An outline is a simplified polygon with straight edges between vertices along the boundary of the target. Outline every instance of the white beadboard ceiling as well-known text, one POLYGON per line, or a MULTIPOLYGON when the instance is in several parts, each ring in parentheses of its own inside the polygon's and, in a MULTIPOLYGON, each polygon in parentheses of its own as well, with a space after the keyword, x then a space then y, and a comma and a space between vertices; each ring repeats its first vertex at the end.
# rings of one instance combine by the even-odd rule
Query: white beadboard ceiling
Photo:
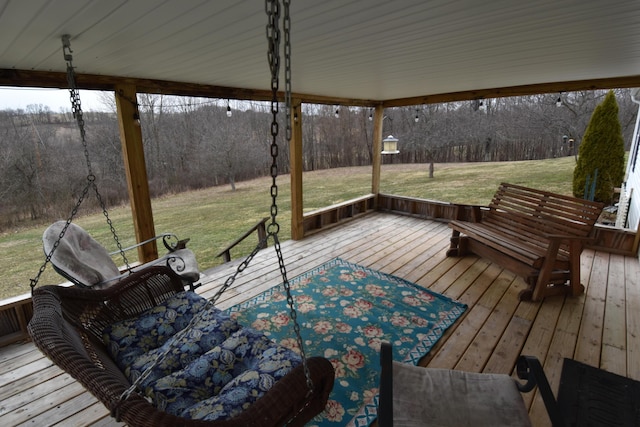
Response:
MULTIPOLYGON (((293 90, 298 93, 343 98, 385 100, 502 87, 640 75, 640 1, 634 0, 291 0, 293 90)), ((60 37, 70 33, 76 71, 82 73, 154 79, 252 89, 270 89, 270 81, 267 61, 266 18, 264 1, 258 0, 0 0, 0 69, 47 71, 65 71, 60 37)))

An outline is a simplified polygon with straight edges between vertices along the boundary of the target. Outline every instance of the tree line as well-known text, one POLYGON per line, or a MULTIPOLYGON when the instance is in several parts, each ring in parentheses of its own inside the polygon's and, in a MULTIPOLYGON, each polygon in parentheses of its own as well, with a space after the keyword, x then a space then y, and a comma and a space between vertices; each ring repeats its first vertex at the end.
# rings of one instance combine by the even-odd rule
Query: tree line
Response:
MULTIPOLYGON (((575 155, 593 111, 607 91, 586 91, 566 93, 479 100, 386 109, 382 133, 398 138, 399 154, 384 157, 384 162, 405 163, 432 163, 530 160, 575 155)), ((269 103, 193 98, 140 94, 137 100, 151 194, 155 196, 219 185, 228 185, 234 190, 236 182, 270 174, 271 115, 269 103)), ((53 219, 67 216, 79 198, 87 178, 87 162, 76 123, 70 110, 56 113, 43 105, 30 105, 25 110, 0 110, 0 231, 34 221, 47 222, 53 219)), ((303 105, 303 169, 308 170, 370 165, 373 157, 373 133, 372 110, 368 108, 324 105, 303 105)), ((107 112, 86 111, 83 116, 86 127, 87 151, 100 193, 106 205, 111 206, 127 202, 126 180, 113 98, 107 94, 102 98, 107 112)), ((626 149, 630 145, 637 108, 632 102, 628 90, 615 90, 626 149)), ((284 121, 282 117, 280 129, 279 172, 288 173, 289 155, 284 139, 284 121)), ((90 209, 98 207, 96 200, 88 199, 84 203, 90 209)))

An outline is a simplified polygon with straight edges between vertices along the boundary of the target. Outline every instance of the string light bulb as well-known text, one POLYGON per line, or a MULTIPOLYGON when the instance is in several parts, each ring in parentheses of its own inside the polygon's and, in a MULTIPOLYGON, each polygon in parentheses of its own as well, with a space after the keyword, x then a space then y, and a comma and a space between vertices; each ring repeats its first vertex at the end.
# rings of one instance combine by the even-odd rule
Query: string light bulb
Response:
POLYGON ((561 95, 559 95, 556 102, 556 107, 560 107, 562 106, 562 102, 561 95))
POLYGON ((370 112, 368 118, 369 121, 372 121, 373 119, 373 115, 371 111, 370 112))
POLYGON ((227 103, 227 107, 226 112, 227 117, 231 117, 232 116, 232 112, 230 107, 230 103, 228 99, 227 103))
POLYGON ((419 110, 416 107, 416 114, 414 119, 415 123, 418 123, 419 121, 419 117, 418 112, 419 114, 419 110))
POLYGON ((335 117, 338 118, 339 118, 339 108, 337 108, 335 112, 335 117))

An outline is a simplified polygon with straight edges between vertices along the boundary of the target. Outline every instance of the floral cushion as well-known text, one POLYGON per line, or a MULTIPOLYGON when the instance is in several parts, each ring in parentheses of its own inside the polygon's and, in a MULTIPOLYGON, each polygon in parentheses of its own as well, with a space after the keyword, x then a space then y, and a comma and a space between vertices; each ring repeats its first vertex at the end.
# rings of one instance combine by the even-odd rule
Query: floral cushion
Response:
POLYGON ((147 388, 146 393, 160 409, 186 418, 212 420, 230 418, 238 414, 271 388, 273 384, 284 376, 300 363, 299 356, 288 349, 276 345, 262 334, 249 328, 242 328, 218 345, 182 369, 157 380, 147 388))
POLYGON ((202 310, 206 304, 206 300, 193 292, 180 292, 163 303, 133 319, 128 319, 107 327, 103 332, 103 341, 119 367, 123 371, 130 366, 133 360, 148 352, 161 346, 178 331, 184 329, 189 323, 195 314, 202 310))
POLYGON ((249 328, 243 328, 227 315, 214 307, 207 307, 189 329, 182 339, 177 339, 174 334, 186 327, 197 312, 204 309, 206 302, 203 298, 192 292, 182 292, 158 306, 135 319, 122 321, 104 330, 103 339, 115 361, 132 383, 162 355, 161 360, 139 386, 159 409, 186 418, 209 420, 230 418, 244 410, 301 362, 300 356, 290 350, 276 344, 261 333, 249 328))

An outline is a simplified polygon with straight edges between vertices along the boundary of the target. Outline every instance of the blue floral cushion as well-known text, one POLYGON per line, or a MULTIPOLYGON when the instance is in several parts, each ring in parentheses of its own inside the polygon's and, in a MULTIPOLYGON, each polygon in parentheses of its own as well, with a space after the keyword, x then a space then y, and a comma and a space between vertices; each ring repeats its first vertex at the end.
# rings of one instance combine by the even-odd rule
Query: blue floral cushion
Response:
POLYGON ((273 384, 301 363, 300 356, 290 350, 276 344, 261 333, 249 328, 243 328, 227 315, 214 307, 205 308, 206 300, 192 292, 182 292, 137 318, 120 322, 105 329, 103 339, 115 361, 132 383, 162 355, 161 360, 139 386, 159 409, 186 418, 209 420, 224 419, 237 415, 271 388, 273 384), (186 326, 200 310, 199 316, 183 337, 178 339, 174 335, 186 326))
POLYGON ((125 320, 109 326, 103 332, 103 340, 111 355, 118 365, 123 372, 137 357, 161 346, 178 331, 184 329, 189 323, 195 314, 201 311, 206 306, 206 300, 193 292, 180 292, 163 303, 151 309, 134 319, 125 320))
POLYGON ((229 418, 237 415, 272 387, 274 383, 283 377, 300 363, 300 357, 290 350, 275 344, 262 334, 249 328, 243 328, 232 334, 229 338, 182 369, 159 379, 147 387, 146 393, 160 409, 186 418, 212 420, 229 418))
POLYGON ((232 333, 240 329, 240 325, 226 314, 214 307, 210 307, 199 316, 197 320, 180 339, 175 336, 168 339, 163 345, 140 354, 130 360, 126 360, 129 364, 123 370, 126 376, 134 381, 152 365, 156 360, 162 356, 161 360, 153 367, 152 371, 141 384, 142 389, 147 387, 151 382, 184 368, 205 353, 227 339, 232 333))

